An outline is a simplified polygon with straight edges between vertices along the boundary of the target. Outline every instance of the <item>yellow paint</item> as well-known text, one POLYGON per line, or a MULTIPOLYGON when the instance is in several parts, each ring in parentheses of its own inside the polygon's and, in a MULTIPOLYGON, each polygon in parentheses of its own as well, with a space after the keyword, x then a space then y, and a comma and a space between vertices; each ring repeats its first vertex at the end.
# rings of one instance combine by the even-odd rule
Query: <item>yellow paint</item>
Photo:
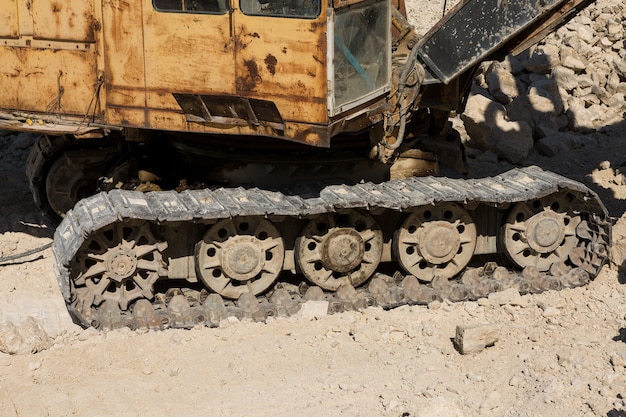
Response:
POLYGON ((116 126, 209 133, 270 136, 327 146, 329 138, 322 127, 330 123, 327 111, 327 54, 326 11, 323 7, 319 16, 309 19, 245 15, 240 9, 238 1, 219 0, 223 13, 178 13, 156 11, 151 0, 0 0, 0 89, 0 111, 8 114, 15 111, 46 115, 70 116, 76 121, 87 114, 87 120, 116 126), (172 93, 196 95, 225 95, 274 102, 283 120, 284 132, 260 125, 232 126, 187 121, 172 93))

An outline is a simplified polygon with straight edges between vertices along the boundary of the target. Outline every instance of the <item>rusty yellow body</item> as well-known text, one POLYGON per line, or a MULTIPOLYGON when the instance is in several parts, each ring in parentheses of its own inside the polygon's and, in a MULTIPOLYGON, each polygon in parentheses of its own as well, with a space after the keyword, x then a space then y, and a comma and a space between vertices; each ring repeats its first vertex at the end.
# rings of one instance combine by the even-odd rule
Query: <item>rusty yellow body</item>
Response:
POLYGON ((421 38, 402 14, 404 0, 0 0, 0 129, 44 133, 29 157, 27 171, 38 206, 60 217, 83 197, 114 188, 141 190, 198 188, 217 184, 229 186, 284 187, 300 183, 373 182, 437 173, 438 160, 463 173, 467 168, 459 137, 449 131, 449 113, 462 111, 480 61, 513 51, 543 36, 591 0, 549 0, 530 6, 517 1, 503 6, 499 0, 462 0, 421 38))
MULTIPOLYGON (((31 122, 40 130, 52 134, 98 135, 107 129, 124 128, 276 137, 318 146, 327 146, 339 123, 346 130, 345 114, 360 106, 381 100, 389 89, 390 47, 389 36, 383 36, 377 65, 356 65, 361 73, 357 77, 370 83, 358 97, 342 98, 335 93, 335 84, 342 82, 345 74, 336 75, 332 60, 333 48, 346 48, 345 43, 361 36, 373 28, 355 28, 338 35, 330 28, 336 11, 315 0, 297 0, 277 5, 248 0, 140 0, 131 2, 120 0, 0 0, 0 84, 4 92, 0 97, 0 115, 11 129, 33 130, 31 122)), ((380 16, 380 32, 390 32, 387 16, 380 16)), ((388 10, 388 3, 384 0, 381 5, 388 10)))

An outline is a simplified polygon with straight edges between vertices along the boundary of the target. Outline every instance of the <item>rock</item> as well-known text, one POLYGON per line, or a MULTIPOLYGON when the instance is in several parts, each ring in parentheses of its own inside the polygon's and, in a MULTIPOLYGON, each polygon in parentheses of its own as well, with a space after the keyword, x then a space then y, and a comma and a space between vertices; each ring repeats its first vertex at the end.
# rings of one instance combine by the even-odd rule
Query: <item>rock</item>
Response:
POLYGON ((521 378, 517 375, 513 375, 509 380, 508 385, 514 387, 518 387, 521 383, 521 378))
POLYGON ((608 22, 607 26, 608 38, 612 41, 616 41, 622 38, 623 38, 624 30, 622 23, 616 20, 612 20, 608 22))
POLYGON ((571 99, 569 104, 569 108, 566 113, 568 117, 568 127, 572 130, 578 132, 588 132, 594 128, 594 120, 592 119, 592 115, 587 109, 584 103, 580 100, 571 99))
POLYGON ((578 135, 573 133, 563 132, 556 132, 541 139, 536 143, 536 147, 539 153, 546 156, 552 157, 564 152, 586 146, 592 146, 596 144, 595 140, 588 136, 578 135))
POLYGON ((589 44, 593 44, 595 34, 594 33, 589 26, 583 24, 579 24, 577 25, 576 26, 576 34, 577 32, 579 38, 589 44))
POLYGON ((34 362, 30 362, 28 365, 28 370, 31 371, 35 371, 41 368, 42 364, 42 362, 38 361, 34 362))
POLYGON ((469 372, 465 375, 467 379, 473 382, 479 382, 483 380, 483 377, 480 375, 473 372, 469 372))
POLYGON ((536 135, 536 139, 540 139, 556 134, 558 131, 542 125, 539 125, 535 127, 536 135))
POLYGON ((337 289, 336 294, 336 296, 340 299, 346 301, 353 302, 357 300, 358 296, 358 295, 355 288, 351 285, 342 285, 337 289))
POLYGON ((468 354, 481 352, 483 350, 487 347, 492 346, 499 340, 499 330, 495 325, 487 324, 482 325, 466 326, 457 326, 454 342, 456 349, 462 354, 468 354))
POLYGON ((320 287, 316 286, 312 286, 307 289, 304 295, 304 299, 308 301, 321 301, 324 299, 324 295, 323 291, 320 287))
POLYGON ((489 150, 488 150, 484 152, 476 159, 479 161, 483 163, 497 163, 499 160, 498 155, 497 155, 493 152, 489 150))
POLYGON ((16 325, 10 322, 6 322, 0 323, 0 351, 9 354, 26 354, 39 352, 48 348, 55 342, 46 332, 39 322, 32 317, 28 317, 25 321, 16 325))
POLYGON ((621 108, 625 106, 626 104, 625 96, 623 93, 619 92, 617 93, 616 93, 608 99, 606 104, 610 107, 613 108, 621 108))
POLYGON ((602 47, 606 49, 610 49, 613 45, 615 43, 606 37, 602 37, 599 42, 599 43, 602 47))
POLYGON ((564 108, 563 100, 560 93, 557 81, 552 79, 541 78, 541 79, 532 82, 528 88, 528 94, 531 99, 531 103, 533 103, 535 111, 551 111, 559 114, 563 112, 564 108), (548 99, 551 104, 545 107, 541 108, 538 103, 536 105, 532 97, 539 97, 548 99))
POLYGON ((507 290, 491 293, 489 294, 488 299, 492 304, 499 305, 508 305, 523 306, 526 304, 523 298, 520 294, 518 290, 514 288, 505 289, 507 290))
POLYGON ((575 71, 569 68, 562 66, 558 66, 553 68, 551 72, 551 78, 555 81, 567 91, 571 91, 578 86, 578 82, 575 71))
POLYGON ((559 57, 558 52, 558 48, 548 45, 544 45, 540 48, 538 48, 521 61, 526 71, 539 74, 545 74, 550 72, 551 68, 557 65, 559 57))
POLYGON ((496 66, 493 70, 486 75, 486 81, 490 94, 501 103, 505 105, 511 102, 513 98, 517 97, 520 94, 516 80, 510 72, 500 66, 496 66))
POLYGON ((622 78, 626 78, 626 60, 622 59, 615 59, 617 60, 613 60, 613 67, 617 74, 622 78))
POLYGON ((524 66, 522 62, 518 57, 511 55, 507 55, 507 56, 502 63, 503 68, 504 68, 513 74, 518 74, 524 71, 524 66))
POLYGON ((505 107, 480 94, 476 94, 469 97, 465 114, 461 116, 471 140, 470 143, 483 149, 492 151, 501 158, 506 159, 513 163, 521 163, 528 155, 534 144, 531 127, 527 123, 507 120, 505 107))
POLYGON ((508 118, 513 121, 523 122, 532 128, 533 132, 533 136, 536 135, 536 127, 539 125, 555 130, 557 129, 556 117, 554 113, 554 107, 549 99, 541 97, 534 97, 532 100, 530 96, 526 95, 519 97, 512 101, 507 108, 508 114, 508 118))
MULTIPOLYGON (((590 75, 586 74, 579 74, 576 79, 578 83, 578 87, 574 90, 574 94, 577 94, 580 90, 581 89, 589 88, 594 85, 594 82, 590 75)), ((578 94, 581 95, 583 94, 578 94)))
POLYGON ((564 107, 560 97, 558 98, 547 97, 543 95, 538 94, 535 93, 531 93, 526 96, 531 110, 532 123, 527 123, 532 127, 540 125, 556 130, 558 127, 556 116, 562 112, 564 107))
POLYGON ((227 328, 239 322, 240 321, 237 317, 233 316, 230 316, 226 318, 219 321, 219 328, 227 328))
POLYGON ((626 214, 623 214, 615 223, 613 230, 614 231, 610 254, 610 261, 614 264, 621 270, 626 270, 626 214))
POLYGON ((563 46, 560 51, 561 61, 561 65, 566 68, 568 68, 578 73, 584 71, 587 67, 587 63, 584 57, 578 53, 571 47, 563 46))
POLYGON ((311 320, 315 319, 319 319, 326 316, 328 314, 329 302, 327 301, 306 301, 302 306, 298 314, 300 317, 311 320))
POLYGON ((615 71, 611 71, 608 75, 606 89, 607 87, 607 93, 612 94, 619 93, 619 91, 621 80, 619 75, 615 71))

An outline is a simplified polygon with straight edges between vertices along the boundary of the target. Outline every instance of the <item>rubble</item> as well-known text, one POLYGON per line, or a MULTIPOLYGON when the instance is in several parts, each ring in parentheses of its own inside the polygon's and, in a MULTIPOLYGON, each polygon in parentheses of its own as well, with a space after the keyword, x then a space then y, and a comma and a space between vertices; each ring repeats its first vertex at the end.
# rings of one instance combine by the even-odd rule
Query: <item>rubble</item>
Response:
POLYGON ((592 132, 624 121, 626 109, 626 50, 623 39, 626 32, 626 14, 622 0, 612 0, 592 4, 572 20, 538 44, 516 56, 509 56, 501 62, 484 63, 479 69, 465 113, 461 116, 469 136, 466 145, 491 152, 501 158, 517 164, 522 163, 534 149, 540 154, 551 157, 572 149, 596 145, 588 137, 583 139, 581 134, 592 132))

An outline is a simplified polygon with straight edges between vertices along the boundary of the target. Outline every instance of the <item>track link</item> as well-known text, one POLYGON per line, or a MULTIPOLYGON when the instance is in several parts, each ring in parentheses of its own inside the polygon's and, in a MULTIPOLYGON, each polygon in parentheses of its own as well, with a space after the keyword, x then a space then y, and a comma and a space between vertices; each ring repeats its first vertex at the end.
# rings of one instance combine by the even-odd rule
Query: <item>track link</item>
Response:
POLYGON ((169 327, 216 326, 228 316, 258 320, 296 313, 305 301, 324 301, 329 313, 375 306, 391 308, 407 304, 426 304, 442 298, 453 301, 474 300, 511 287, 525 293, 580 286, 594 278, 608 258, 611 227, 607 211, 595 194, 582 184, 535 167, 515 169, 496 177, 466 180, 428 177, 344 186, 328 186, 320 190, 302 189, 281 192, 244 188, 140 193, 116 190, 81 200, 57 228, 53 248, 60 288, 70 312, 79 324, 103 328, 132 327, 165 328, 169 327), (271 224, 286 220, 307 225, 294 250, 304 259, 317 244, 334 255, 314 261, 313 278, 321 274, 320 286, 305 280, 245 281, 263 286, 254 294, 241 289, 234 280, 219 284, 216 291, 210 290, 202 270, 213 273, 218 283, 228 274, 247 277, 279 273, 281 268, 307 271, 296 263, 275 268, 284 252, 271 224), (151 230, 165 226, 194 224, 207 231, 198 247, 211 256, 227 249, 218 268, 209 261, 192 266, 193 286, 172 278, 172 261, 166 256, 168 243, 151 230), (384 250, 383 241, 396 241, 420 228, 427 242, 453 242, 447 245, 423 244, 417 256, 411 243, 395 243, 391 261, 401 259, 405 273, 367 273, 365 279, 353 272, 363 269, 345 247, 360 251, 363 265, 370 251, 384 250), (325 217, 348 210, 358 210, 400 224, 392 237, 380 238, 375 227, 362 220, 327 239, 311 242, 325 217), (506 252, 517 264, 527 262, 526 268, 508 269, 490 262, 480 267, 466 267, 464 251, 479 252, 475 240, 484 238, 485 230, 491 230, 492 250, 481 253, 506 252), (474 214, 488 213, 478 222, 478 237, 464 207, 474 214), (252 223, 257 232, 242 233, 241 219, 262 219, 252 223), (441 220, 421 223, 422 219, 434 216, 443 204, 441 220), (138 274, 132 286, 122 284, 131 274, 138 274), (116 231, 128 225, 128 236, 116 231), (115 291, 111 299, 107 287, 109 282, 115 291), (109 281, 103 282, 102 273, 106 268, 109 281), (234 255, 238 261, 227 264, 234 255), (260 243, 271 242, 259 250, 260 243), (334 270, 325 276, 325 268, 334 270), (230 226, 212 228, 223 223, 230 226))

